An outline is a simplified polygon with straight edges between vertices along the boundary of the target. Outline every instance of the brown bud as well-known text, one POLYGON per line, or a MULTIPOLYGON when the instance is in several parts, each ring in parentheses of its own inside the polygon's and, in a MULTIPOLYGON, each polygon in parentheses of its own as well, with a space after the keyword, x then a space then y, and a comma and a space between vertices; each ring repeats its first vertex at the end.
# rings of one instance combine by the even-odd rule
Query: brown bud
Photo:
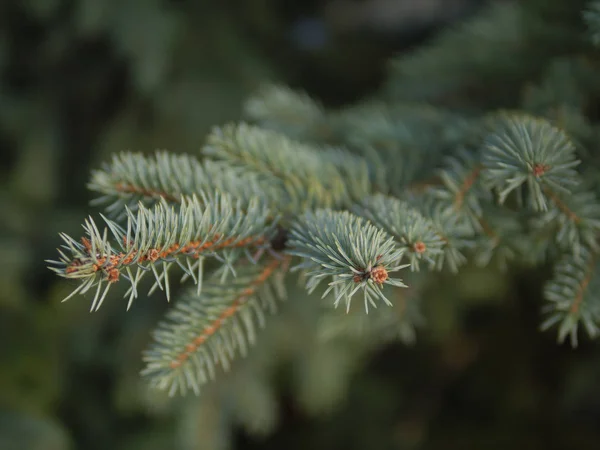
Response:
POLYGON ((375 283, 382 284, 388 279, 388 273, 386 269, 382 266, 380 265, 373 268, 370 273, 370 277, 375 283))
POLYGON ((533 166, 533 172, 534 176, 539 177, 545 174, 550 168, 550 166, 538 163, 533 166))
POLYGON ((427 248, 425 244, 421 241, 418 241, 414 243, 413 248, 414 252, 421 254, 425 252, 427 248))
POLYGON ((150 249, 147 255, 147 259, 152 262, 153 262, 159 259, 160 253, 158 250, 153 248, 154 249, 150 249))

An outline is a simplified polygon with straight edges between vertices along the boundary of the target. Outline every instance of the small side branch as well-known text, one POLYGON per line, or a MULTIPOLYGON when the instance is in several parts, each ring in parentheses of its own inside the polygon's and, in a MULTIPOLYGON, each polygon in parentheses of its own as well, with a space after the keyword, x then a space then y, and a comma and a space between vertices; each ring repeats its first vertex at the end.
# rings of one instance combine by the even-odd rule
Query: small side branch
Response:
POLYGON ((455 198, 454 203, 454 207, 457 212, 462 208, 466 194, 468 193, 475 183, 479 177, 482 169, 482 165, 476 165, 473 169, 469 174, 464 180, 455 198))
POLYGON ((185 273, 185 278, 192 277, 200 290, 202 275, 202 260, 205 255, 219 259, 229 271, 234 261, 244 254, 251 258, 250 251, 266 247, 273 232, 273 221, 269 210, 256 200, 243 209, 228 196, 215 194, 213 200, 207 204, 196 197, 183 197, 180 207, 169 205, 164 198, 152 209, 140 204, 136 214, 128 210, 128 219, 125 228, 104 217, 107 227, 101 232, 91 218, 84 223, 86 234, 79 242, 63 233, 64 250, 59 250, 60 261, 48 261, 56 267, 51 267, 57 274, 66 278, 81 280, 80 284, 68 298, 77 293, 84 294, 93 287, 97 288, 92 309, 98 309, 112 284, 124 277, 130 281, 129 304, 138 296, 137 285, 145 274, 151 272, 156 280, 151 292, 157 287, 166 291, 167 299, 170 295, 168 269, 176 263, 185 273), (109 230, 113 239, 109 238, 109 230))
POLYGON ((284 297, 282 276, 288 269, 290 256, 277 258, 273 257, 261 265, 245 264, 236 269, 238 275, 227 283, 221 283, 218 274, 213 274, 206 282, 201 294, 190 292, 182 297, 167 314, 166 320, 161 323, 154 334, 154 342, 144 354, 145 368, 141 373, 149 378, 152 386, 169 391, 172 396, 178 391, 183 394, 189 389, 199 395, 201 385, 215 378, 217 365, 226 372, 235 356, 245 356, 249 348, 256 340, 257 327, 263 328, 265 321, 265 311, 276 311, 276 301, 284 297))
POLYGON ((596 263, 596 259, 595 254, 589 258, 588 263, 586 267, 585 277, 581 281, 578 288, 577 293, 573 300, 570 310, 571 314, 578 314, 585 294, 588 288, 590 282, 593 276, 596 263))
POLYGON ((561 198, 546 186, 544 189, 545 194, 552 200, 559 210, 569 218, 572 222, 576 224, 580 223, 581 219, 565 202, 560 199, 561 198))
POLYGON ((248 287, 246 287, 216 319, 212 321, 189 343, 185 347, 169 364, 171 369, 177 369, 195 353, 202 344, 208 339, 221 329, 222 325, 230 318, 241 310, 240 309, 256 292, 273 274, 282 264, 282 260, 273 259, 259 274, 256 278, 249 283, 248 287))

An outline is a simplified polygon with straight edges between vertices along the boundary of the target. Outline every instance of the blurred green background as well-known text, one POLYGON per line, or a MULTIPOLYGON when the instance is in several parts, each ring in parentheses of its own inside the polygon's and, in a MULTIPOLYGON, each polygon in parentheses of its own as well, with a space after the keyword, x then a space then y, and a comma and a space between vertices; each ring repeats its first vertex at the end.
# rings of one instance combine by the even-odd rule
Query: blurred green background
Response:
MULTIPOLYGON (((44 260, 55 257, 59 231, 77 235, 93 196, 84 188, 91 170, 120 150, 197 152, 211 126, 240 118, 243 100, 269 80, 303 89, 331 108, 361 100, 376 90, 383 81, 387 59, 427 40, 443 27, 474 12, 481 2, 474 0, 337 0, 333 1, 203 0, 4 0, 0 10, 0 450, 135 449, 465 449, 469 448, 600 449, 600 361, 597 343, 583 342, 577 350, 555 344, 555 334, 538 332, 541 281, 547 274, 544 269, 515 271, 500 275, 490 270, 466 269, 459 278, 447 277, 431 289, 423 310, 428 323, 419 330, 416 345, 390 344, 360 359, 360 366, 337 379, 320 373, 320 362, 308 368, 283 358, 269 384, 247 377, 227 400, 246 404, 233 409, 216 388, 199 397, 171 401, 147 391, 138 374, 150 332, 169 305, 158 295, 137 302, 128 314, 116 295, 97 313, 91 314, 85 298, 59 303, 72 288, 46 269, 44 260), (302 401, 303 373, 333 398, 344 398, 331 408, 311 408, 310 391, 302 401), (228 408, 247 412, 235 421, 221 419, 228 408)), ((269 330, 263 340, 284 341, 293 333, 298 353, 313 352, 299 328, 285 331, 285 315, 299 314, 290 306, 283 313, 282 325, 269 330)), ((324 353, 322 367, 338 364, 324 353)))

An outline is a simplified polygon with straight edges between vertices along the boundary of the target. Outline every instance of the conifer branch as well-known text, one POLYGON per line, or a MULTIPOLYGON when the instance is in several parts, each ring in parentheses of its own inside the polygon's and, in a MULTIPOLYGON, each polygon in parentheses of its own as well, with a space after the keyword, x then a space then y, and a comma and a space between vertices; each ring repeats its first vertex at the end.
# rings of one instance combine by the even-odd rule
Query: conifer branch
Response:
POLYGON ((578 256, 584 247, 588 247, 594 251, 599 251, 598 238, 600 231, 600 208, 595 194, 580 187, 569 195, 553 192, 549 189, 546 190, 546 195, 556 207, 541 215, 535 222, 535 226, 539 229, 554 223, 557 229, 555 237, 556 242, 561 249, 578 256))
POLYGON ((474 245, 475 249, 475 262, 479 265, 486 266, 497 252, 504 256, 500 260, 505 267, 506 257, 511 257, 515 254, 507 248, 502 246, 503 240, 496 229, 498 228, 504 231, 514 231, 514 227, 505 222, 510 219, 511 212, 506 210, 504 214, 496 215, 496 221, 500 217, 505 220, 501 227, 495 227, 490 224, 490 217, 486 217, 485 213, 490 214, 492 210, 489 206, 492 200, 491 192, 483 184, 481 175, 484 170, 478 155, 462 149, 454 156, 446 159, 446 167, 439 172, 442 182, 441 186, 433 187, 428 191, 429 195, 446 206, 450 213, 457 216, 472 229, 471 235, 477 235, 474 245))
POLYGON ((592 338, 596 337, 600 331, 600 298, 598 294, 600 287, 600 279, 598 271, 597 254, 584 249, 580 256, 565 255, 556 267, 553 279, 546 285, 544 290, 545 298, 551 303, 545 308, 545 312, 548 317, 541 325, 543 331, 558 323, 558 340, 562 343, 568 336, 573 347, 577 346, 579 324, 582 323, 588 335, 592 338))
POLYGON ((482 166, 478 155, 461 149, 454 156, 446 158, 446 167, 438 172, 443 184, 431 188, 428 193, 437 200, 445 203, 454 210, 455 214, 463 216, 476 231, 485 231, 482 221, 483 211, 483 203, 490 202, 492 198, 488 189, 483 186, 481 178, 482 166))
POLYGON ((574 146, 569 140, 565 133, 544 120, 525 115, 502 117, 494 133, 488 136, 485 143, 482 160, 485 169, 483 175, 490 188, 498 189, 500 202, 503 203, 511 192, 516 191, 521 199, 526 193, 528 200, 528 205, 536 211, 548 211, 548 199, 545 194, 547 188, 556 193, 569 194, 571 188, 577 185, 579 180, 575 167, 580 163, 575 157, 574 146), (522 190, 525 184, 528 191, 522 190))
POLYGON ((512 211, 508 211, 504 208, 493 206, 489 206, 484 210, 484 214, 479 220, 482 233, 476 238, 474 248, 474 262, 480 266, 487 266, 494 258, 500 269, 505 270, 508 268, 508 262, 513 259, 516 255, 515 247, 517 247, 523 233, 523 227, 519 219, 519 215, 512 211))
POLYGON ((152 156, 147 156, 140 153, 123 152, 113 156, 111 163, 106 165, 100 170, 93 171, 91 180, 88 186, 91 190, 101 193, 101 197, 94 200, 94 204, 105 205, 109 216, 124 218, 125 206, 134 211, 140 203, 150 207, 162 198, 173 203, 179 203, 182 197, 195 195, 201 198, 210 198, 214 192, 230 194, 245 205, 253 198, 261 198, 270 203, 276 203, 274 187, 258 180, 255 174, 236 169, 225 164, 208 160, 201 162, 193 156, 164 152, 157 152, 152 156))
POLYGON ((454 203, 454 207, 457 211, 461 209, 465 199, 466 194, 470 191, 477 179, 478 179, 481 172, 481 165, 476 165, 464 180, 459 189, 456 196, 454 203))
POLYGON ((561 199, 559 195, 555 194, 553 191, 546 187, 543 188, 544 192, 546 195, 564 216, 568 218, 572 222, 576 224, 580 223, 581 219, 576 212, 572 210, 566 202, 561 199))
POLYGON ((191 277, 200 289, 202 276, 202 263, 205 256, 219 259, 227 270, 232 270, 232 265, 248 247, 266 246, 274 224, 269 222, 269 210, 257 200, 251 201, 243 212, 240 201, 235 202, 228 196, 216 193, 212 201, 195 197, 183 197, 180 206, 169 205, 163 198, 152 209, 140 204, 136 214, 127 209, 127 223, 125 228, 102 216, 107 226, 101 233, 91 217, 84 224, 85 235, 80 242, 66 235, 61 235, 65 243, 59 261, 48 261, 53 265, 52 270, 66 278, 80 280, 81 284, 65 300, 78 293, 83 294, 96 287, 92 310, 98 310, 112 285, 119 281, 122 276, 130 282, 128 309, 138 294, 137 285, 145 274, 150 272, 156 277, 151 292, 158 287, 170 297, 169 269, 176 263, 184 272, 184 279, 191 277), (109 239, 108 230, 110 230, 113 239, 109 239))
POLYGON ((375 225, 393 236, 398 246, 404 250, 404 255, 408 255, 411 270, 419 271, 421 261, 427 262, 430 267, 434 267, 437 256, 442 253, 445 242, 436 231, 432 222, 407 203, 398 199, 381 195, 376 195, 367 198, 358 206, 353 209, 357 214, 368 219, 375 225))
POLYGON ((284 297, 282 277, 290 257, 273 258, 259 265, 246 265, 237 269, 237 275, 231 282, 224 284, 214 274, 205 284, 201 294, 191 291, 179 300, 153 334, 154 342, 143 358, 147 365, 142 374, 150 379, 151 385, 168 391, 171 396, 178 391, 184 395, 188 389, 199 395, 201 385, 214 378, 217 364, 227 372, 235 355, 245 356, 249 346, 256 341, 256 326, 263 327, 265 322, 264 310, 276 311, 276 299, 284 297))
POLYGON ((404 186, 416 180, 421 169, 422 159, 424 155, 412 150, 419 145, 418 139, 413 131, 388 107, 382 104, 370 104, 370 105, 345 111, 338 115, 334 120, 338 128, 345 130, 344 143, 355 153, 368 162, 373 182, 377 187, 378 191, 385 193, 396 193, 404 186))
POLYGON ((452 273, 457 273, 460 267, 467 262, 467 258, 464 253, 467 250, 473 248, 474 244, 475 231, 472 226, 463 215, 456 214, 454 208, 430 195, 425 196, 412 199, 411 205, 422 213, 424 217, 430 219, 436 233, 444 244, 442 248, 442 252, 435 257, 435 270, 441 270, 446 266, 452 273))
POLYGON ((334 164, 323 164, 321 153, 315 148, 292 140, 280 134, 244 124, 216 128, 209 137, 207 146, 203 150, 204 154, 212 158, 225 161, 233 166, 257 173, 271 180, 276 180, 286 195, 281 207, 293 212, 300 212, 307 208, 330 207, 339 207, 350 203, 351 199, 347 185, 338 167, 334 164))
POLYGON ((376 227, 365 220, 347 211, 339 212, 328 210, 318 210, 314 212, 307 212, 293 223, 288 241, 289 253, 304 260, 294 268, 307 271, 307 288, 310 294, 325 279, 331 279, 322 298, 333 292, 335 299, 334 305, 338 306, 342 299, 346 302, 346 309, 350 308, 352 296, 363 289, 365 309, 368 313, 369 306, 378 307, 374 300, 379 299, 388 305, 392 305, 383 293, 383 285, 387 284, 399 287, 405 287, 401 280, 389 278, 389 274, 409 265, 398 265, 405 249, 397 246, 393 238, 383 230, 376 227))
POLYGON ((343 111, 332 118, 336 129, 340 130, 341 142, 354 153, 366 161, 370 169, 372 183, 380 193, 399 195, 411 185, 431 175, 431 162, 439 159, 448 148, 453 148, 467 129, 461 116, 450 114, 440 108, 435 108, 425 104, 390 105, 374 102, 363 106, 356 107, 343 111))
POLYGON ((330 164, 336 168, 342 179, 344 184, 347 197, 350 201, 357 201, 371 194, 375 180, 370 177, 368 164, 365 159, 340 148, 327 148, 320 151, 319 156, 322 160, 323 164, 330 164))
MULTIPOLYGON (((284 298, 283 277, 295 257, 310 294, 322 287, 322 298, 332 294, 331 309, 345 303, 345 314, 325 315, 320 332, 330 338, 361 337, 364 350, 377 343, 384 332, 413 339, 419 319, 419 287, 427 284, 429 275, 422 268, 457 272, 467 259, 483 266, 497 260, 503 266, 517 254, 527 262, 557 262, 553 278, 545 286, 545 329, 558 324, 558 340, 576 344, 581 325, 592 338, 600 334, 600 244, 600 211, 596 147, 599 133, 592 112, 599 97, 596 54, 578 53, 581 23, 555 20, 556 11, 551 4, 549 14, 515 2, 500 2, 482 10, 461 26, 442 31, 426 47, 394 61, 386 97, 331 112, 305 94, 280 86, 265 87, 245 104, 246 115, 258 125, 232 124, 213 129, 200 157, 161 152, 149 156, 126 152, 114 156, 111 162, 93 173, 89 187, 101 196, 94 202, 105 206, 108 217, 101 228, 89 217, 79 240, 63 234, 58 261, 48 261, 57 275, 79 283, 70 295, 93 293, 91 310, 98 311, 110 289, 124 279, 128 281, 127 309, 139 295, 141 280, 152 273, 151 293, 160 287, 170 299, 170 269, 176 266, 197 285, 172 307, 154 333, 154 341, 144 355, 144 374, 152 385, 171 393, 200 392, 204 383, 215 377, 217 369, 227 370, 236 356, 245 355, 269 312, 284 298), (390 278, 390 273, 409 267, 410 292, 402 280, 390 278), (205 277, 204 261, 211 257, 222 265, 205 277), (551 56, 534 47, 544 41, 560 49, 551 56), (522 104, 522 112, 496 112, 498 106, 522 104), (360 314, 382 303, 396 308, 360 314), (530 75, 536 75, 532 87, 522 86, 530 75), (363 304, 351 300, 362 292, 363 304)), ((600 1, 590 1, 584 19, 593 42, 600 46, 600 1)))

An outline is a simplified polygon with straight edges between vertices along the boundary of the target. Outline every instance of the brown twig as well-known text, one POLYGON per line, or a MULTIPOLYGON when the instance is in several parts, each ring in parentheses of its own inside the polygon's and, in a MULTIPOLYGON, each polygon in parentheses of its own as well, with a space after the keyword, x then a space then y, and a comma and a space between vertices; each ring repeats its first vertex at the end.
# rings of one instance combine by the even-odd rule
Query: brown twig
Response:
POLYGON ((542 188, 546 194, 556 205, 564 214, 568 216, 570 220, 577 224, 581 221, 581 218, 564 203, 554 192, 547 187, 542 188))
POLYGON ((595 257, 590 257, 590 260, 587 265, 586 274, 584 278, 580 284, 576 295, 570 308, 570 312, 573 314, 577 314, 579 311, 585 293, 593 275, 593 271, 596 261, 595 257))
POLYGON ((456 211, 460 210, 464 202, 464 199, 469 190, 470 190, 478 178, 480 174, 482 169, 482 165, 476 165, 470 173, 464 180, 459 191, 456 196, 454 203, 454 207, 456 211))
POLYGON ((162 191, 143 188, 121 182, 116 184, 115 188, 117 192, 124 193, 141 195, 141 196, 153 198, 159 198, 161 197, 168 201, 178 203, 180 202, 180 199, 173 195, 162 191))
MULTIPOLYGON (((265 243, 265 238, 261 236, 251 236, 237 241, 234 237, 220 241, 221 236, 217 234, 211 240, 207 241, 197 240, 191 241, 183 245, 176 243, 167 248, 150 248, 144 252, 132 251, 128 253, 121 252, 111 255, 99 257, 95 257, 95 262, 92 267, 94 272, 103 271, 106 275, 106 280, 113 284, 119 280, 121 266, 131 264, 134 262, 143 262, 147 261, 154 262, 160 259, 164 259, 175 254, 184 254, 197 259, 206 251, 212 251, 227 248, 235 248, 244 247, 250 245, 260 245, 265 243)), ((81 257, 72 261, 65 269, 66 274, 76 273, 83 264, 81 257)), ((91 259, 91 244, 88 239, 84 237, 81 241, 91 259)))

